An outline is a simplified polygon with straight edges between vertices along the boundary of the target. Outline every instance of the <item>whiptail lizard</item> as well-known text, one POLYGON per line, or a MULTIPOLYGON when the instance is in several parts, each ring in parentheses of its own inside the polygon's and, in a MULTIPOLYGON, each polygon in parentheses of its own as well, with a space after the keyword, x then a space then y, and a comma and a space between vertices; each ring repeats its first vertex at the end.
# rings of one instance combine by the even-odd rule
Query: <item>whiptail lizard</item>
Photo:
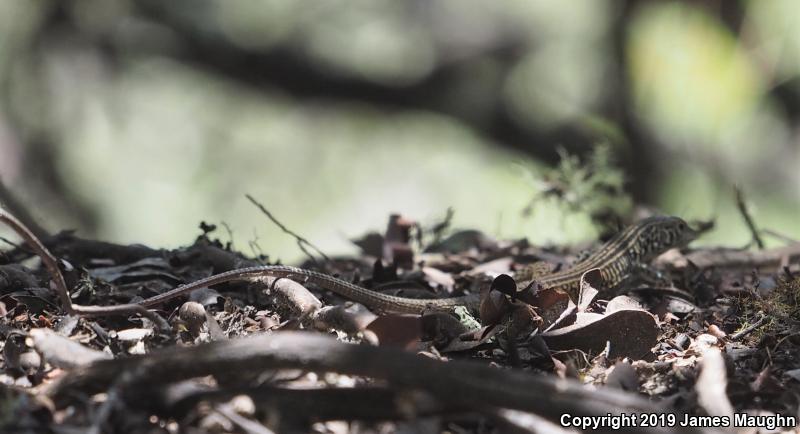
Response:
MULTIPOLYGON (((643 220, 625 229, 599 248, 596 252, 571 268, 544 276, 535 280, 542 287, 566 294, 577 303, 581 277, 588 270, 599 269, 606 289, 617 285, 630 275, 634 268, 648 263, 657 256, 671 248, 686 246, 697 234, 679 217, 652 217, 643 220)), ((408 313, 417 314, 429 309, 438 310, 447 310, 457 306, 465 306, 476 310, 481 300, 478 294, 447 298, 419 299, 389 295, 367 289, 338 278, 318 272, 295 267, 279 265, 266 265, 233 270, 204 278, 178 287, 140 302, 141 306, 150 307, 197 289, 227 282, 268 276, 293 278, 311 283, 381 312, 408 313)))

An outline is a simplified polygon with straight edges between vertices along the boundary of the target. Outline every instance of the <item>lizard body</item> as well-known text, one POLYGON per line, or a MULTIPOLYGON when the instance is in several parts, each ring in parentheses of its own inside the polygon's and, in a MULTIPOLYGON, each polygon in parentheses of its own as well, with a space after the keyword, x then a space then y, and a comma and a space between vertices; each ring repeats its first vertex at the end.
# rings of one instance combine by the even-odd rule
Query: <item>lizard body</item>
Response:
MULTIPOLYGON (((647 263, 668 249, 685 245, 694 238, 696 233, 681 219, 676 217, 652 217, 643 220, 623 230, 602 246, 588 258, 571 268, 535 279, 541 287, 567 294, 573 301, 577 301, 582 275, 589 270, 599 268, 606 289, 615 286, 628 277, 634 267, 647 263)), ((369 308, 383 312, 406 313, 418 314, 428 309, 447 310, 457 306, 466 306, 474 310, 479 306, 480 298, 477 293, 459 297, 426 299, 419 299, 395 296, 373 291, 327 274, 295 267, 279 265, 267 265, 237 269, 207 277, 144 300, 138 304, 147 307, 154 306, 196 289, 228 282, 268 276, 292 278, 316 284, 320 287, 365 305, 369 308)))

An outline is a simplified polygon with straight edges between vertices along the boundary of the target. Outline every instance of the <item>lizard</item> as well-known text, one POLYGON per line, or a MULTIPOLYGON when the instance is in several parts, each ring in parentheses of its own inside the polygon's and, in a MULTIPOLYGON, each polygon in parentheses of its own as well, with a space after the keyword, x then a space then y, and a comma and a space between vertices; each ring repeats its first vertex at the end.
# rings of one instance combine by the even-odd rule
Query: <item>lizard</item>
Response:
MULTIPOLYGON (((581 276, 588 270, 599 268, 605 288, 614 287, 630 276, 636 268, 642 266, 670 248, 684 247, 698 235, 682 218, 668 216, 659 216, 646 218, 624 229, 595 251, 592 255, 570 268, 535 279, 540 288, 549 289, 568 295, 573 302, 577 302, 580 289, 581 276)), ((480 294, 471 294, 457 297, 422 299, 394 296, 370 290, 344 280, 320 272, 284 265, 264 265, 237 269, 210 276, 181 286, 139 302, 141 306, 152 307, 194 290, 231 281, 245 280, 267 276, 283 278, 291 278, 315 284, 322 288, 362 304, 378 312, 419 314, 427 310, 449 310, 457 306, 463 306, 476 311, 480 303, 480 294)))

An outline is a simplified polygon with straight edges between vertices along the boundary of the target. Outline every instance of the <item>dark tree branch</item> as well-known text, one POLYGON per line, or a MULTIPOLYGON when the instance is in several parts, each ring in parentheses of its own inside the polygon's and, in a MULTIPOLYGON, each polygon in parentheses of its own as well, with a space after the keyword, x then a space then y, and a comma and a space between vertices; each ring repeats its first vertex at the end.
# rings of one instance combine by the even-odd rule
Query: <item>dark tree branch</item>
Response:
MULTIPOLYGON (((424 391, 442 402, 488 411, 497 408, 507 408, 536 413, 556 422, 563 414, 604 416, 609 412, 664 412, 665 406, 651 403, 635 395, 607 388, 595 390, 586 389, 578 382, 512 370, 500 370, 476 362, 452 361, 445 363, 393 348, 346 344, 327 336, 301 332, 282 332, 269 335, 262 335, 189 347, 174 347, 142 356, 99 362, 75 370, 61 379, 49 393, 62 405, 69 395, 79 390, 91 393, 106 390, 122 375, 133 374, 126 386, 131 403, 144 401, 135 398, 136 394, 151 394, 160 387, 182 380, 209 375, 253 375, 266 370, 287 369, 333 372, 382 379, 395 388, 424 391)), ((644 432, 672 432, 661 428, 640 429, 644 432)), ((700 429, 687 428, 688 432, 705 432, 700 429)))

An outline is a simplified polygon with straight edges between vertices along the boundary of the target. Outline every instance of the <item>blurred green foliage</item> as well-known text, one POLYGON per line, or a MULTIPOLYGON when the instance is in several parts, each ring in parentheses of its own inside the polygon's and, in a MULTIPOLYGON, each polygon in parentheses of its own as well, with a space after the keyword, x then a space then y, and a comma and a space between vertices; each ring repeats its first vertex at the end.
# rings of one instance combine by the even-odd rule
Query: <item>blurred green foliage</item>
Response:
POLYGON ((597 223, 603 224, 615 220, 622 221, 631 213, 633 205, 631 199, 625 192, 625 176, 614 160, 612 148, 607 144, 598 144, 583 162, 579 156, 569 154, 564 148, 559 149, 560 161, 555 168, 541 170, 539 174, 534 174, 533 178, 536 194, 524 213, 532 214, 537 206, 542 206, 542 199, 554 199, 556 204, 562 205, 566 213, 586 213, 597 223))
POLYGON ((354 251, 347 239, 371 229, 382 229, 390 212, 400 212, 428 223, 453 206, 455 227, 477 228, 502 237, 528 236, 535 242, 573 242, 595 236, 590 217, 605 208, 624 214, 634 208, 620 189, 644 182, 654 194, 649 205, 690 218, 719 217, 718 229, 703 241, 741 246, 750 238, 735 209, 732 184, 741 184, 753 204, 757 223, 800 239, 800 146, 796 98, 800 91, 800 4, 792 0, 738 1, 740 19, 733 28, 720 11, 690 2, 625 2, 592 0, 495 2, 443 0, 424 2, 377 0, 315 2, 218 0, 168 2, 83 0, 67 3, 41 1, 0 3, 0 177, 49 228, 77 227, 87 236, 168 247, 192 241, 199 220, 229 223, 239 249, 256 239, 263 251, 290 261, 300 256, 293 241, 274 228, 243 197, 249 192, 292 228, 329 252, 354 251), (188 53, 208 40, 250 53, 289 53, 285 59, 301 59, 331 77, 398 90, 411 89, 452 65, 464 65, 434 89, 447 88, 428 105, 383 106, 357 97, 300 96, 279 86, 241 82, 219 71, 200 67, 188 53), (535 157, 542 144, 512 142, 500 147, 487 124, 498 113, 509 115, 514 125, 536 137, 558 137, 559 130, 586 132, 610 145, 591 153, 586 167, 569 156, 554 172, 535 157), (534 191, 525 176, 532 171, 535 178, 569 184, 568 208, 547 200, 525 214, 534 191), (643 146, 659 172, 634 178, 613 168, 610 157, 628 155, 637 146, 643 146), (39 168, 33 144, 43 144, 52 162, 39 168), (632 126, 653 139, 644 145, 628 135, 632 126), (76 211, 79 206, 90 210, 93 220, 76 211), (616 49, 624 50, 621 63, 614 63, 616 49), (53 177, 65 181, 54 190, 53 177))

